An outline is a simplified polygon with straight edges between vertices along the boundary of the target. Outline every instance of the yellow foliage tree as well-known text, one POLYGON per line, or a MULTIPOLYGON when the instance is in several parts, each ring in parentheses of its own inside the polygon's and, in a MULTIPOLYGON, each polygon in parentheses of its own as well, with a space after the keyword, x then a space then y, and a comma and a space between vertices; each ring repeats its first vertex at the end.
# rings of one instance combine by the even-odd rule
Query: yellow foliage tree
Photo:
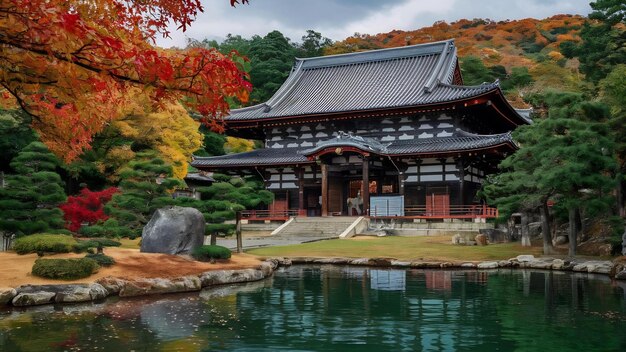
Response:
MULTIPOLYGON (((193 152, 202 146, 203 137, 199 131, 199 123, 190 117, 187 111, 179 104, 168 104, 157 112, 151 112, 142 105, 142 99, 148 99, 136 94, 134 104, 129 105, 126 117, 112 122, 111 127, 118 130, 121 136, 133 140, 137 143, 158 151, 162 159, 173 166, 173 177, 180 179, 186 177, 188 164, 193 152)), ((120 153, 115 148, 112 152, 120 153)))
POLYGON ((239 153, 254 150, 254 142, 250 140, 233 137, 227 137, 225 142, 224 148, 227 153, 239 153))

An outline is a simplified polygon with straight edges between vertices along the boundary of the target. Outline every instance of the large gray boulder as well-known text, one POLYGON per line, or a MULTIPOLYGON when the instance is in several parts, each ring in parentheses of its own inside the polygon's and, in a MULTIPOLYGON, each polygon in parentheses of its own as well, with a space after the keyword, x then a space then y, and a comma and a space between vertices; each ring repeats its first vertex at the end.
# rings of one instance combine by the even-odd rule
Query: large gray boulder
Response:
POLYGON ((171 254, 175 255, 180 254, 189 254, 197 247, 202 246, 204 239, 205 220, 201 212, 196 209, 187 207, 178 207, 176 206, 158 209, 144 228, 142 233, 141 248, 141 252, 171 254))

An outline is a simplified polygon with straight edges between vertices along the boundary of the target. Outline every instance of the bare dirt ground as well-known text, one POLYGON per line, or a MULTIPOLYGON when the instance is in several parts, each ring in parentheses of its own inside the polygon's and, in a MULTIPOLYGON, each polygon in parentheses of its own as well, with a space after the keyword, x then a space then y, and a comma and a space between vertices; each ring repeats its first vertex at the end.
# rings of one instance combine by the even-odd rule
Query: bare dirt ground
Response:
MULTIPOLYGON (((137 249, 119 248, 106 248, 104 253, 116 259, 116 264, 108 268, 100 268, 98 272, 91 276, 83 279, 71 281, 46 279, 31 275, 30 271, 36 259, 38 258, 36 254, 18 255, 13 252, 0 252, 0 288, 16 287, 21 285, 30 284, 36 285, 49 284, 78 283, 90 283, 100 278, 109 276, 128 279, 149 278, 169 278, 202 273, 206 271, 251 268, 257 267, 261 263, 255 256, 243 254, 233 254, 230 260, 220 261, 214 264, 196 261, 181 256, 147 253, 140 253, 137 249)), ((47 255, 43 258, 79 258, 85 255, 69 253, 67 254, 47 255)))

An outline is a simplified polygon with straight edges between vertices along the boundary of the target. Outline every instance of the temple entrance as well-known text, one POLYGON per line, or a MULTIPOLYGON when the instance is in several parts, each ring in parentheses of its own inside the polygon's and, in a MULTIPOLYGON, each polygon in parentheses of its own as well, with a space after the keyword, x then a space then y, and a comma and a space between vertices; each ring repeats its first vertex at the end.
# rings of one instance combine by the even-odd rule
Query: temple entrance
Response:
POLYGON ((319 185, 304 186, 304 208, 307 216, 310 217, 321 216, 321 186, 319 185))
POLYGON ((349 153, 345 153, 340 156, 330 154, 324 157, 324 161, 321 165, 322 201, 321 216, 346 216, 369 215, 370 195, 396 194, 400 193, 399 177, 396 165, 379 158, 371 158, 367 156, 357 156, 349 153), (369 187, 362 187, 365 183, 369 187))

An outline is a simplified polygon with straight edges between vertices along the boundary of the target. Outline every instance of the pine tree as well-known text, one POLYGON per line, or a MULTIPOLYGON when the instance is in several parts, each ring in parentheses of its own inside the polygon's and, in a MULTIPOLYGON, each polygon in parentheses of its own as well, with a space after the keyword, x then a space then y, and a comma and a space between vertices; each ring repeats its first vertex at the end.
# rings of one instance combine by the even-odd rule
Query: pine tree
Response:
POLYGON ((0 188, 0 231, 14 234, 18 236, 27 235, 39 232, 48 232, 60 229, 64 227, 63 213, 57 206, 66 200, 61 178, 55 171, 59 163, 57 158, 40 142, 32 142, 19 152, 10 165, 16 174, 6 176, 4 187, 0 188))
POLYGON ((140 236, 144 225, 148 222, 155 210, 174 203, 171 193, 175 188, 182 185, 181 181, 172 178, 172 167, 159 158, 156 152, 150 150, 137 153, 137 157, 120 173, 121 181, 119 185, 121 192, 114 195, 109 203, 105 204, 105 213, 116 220, 120 225, 129 228, 134 236, 140 236))
POLYGON ((273 199, 273 194, 263 188, 263 184, 254 177, 250 177, 242 178, 219 174, 214 174, 215 183, 208 187, 202 187, 197 189, 201 194, 202 200, 198 200, 190 198, 177 198, 177 205, 193 207, 202 212, 207 223, 206 228, 206 234, 211 236, 211 243, 214 244, 218 234, 225 235, 232 234, 235 228, 234 224, 225 222, 230 220, 234 220, 238 211, 255 208, 261 204, 269 204, 273 199))
MULTIPOLYGON (((612 201, 611 192, 615 184, 614 179, 616 165, 613 155, 613 142, 609 136, 608 125, 602 122, 607 116, 606 106, 586 101, 581 94, 558 92, 549 92, 543 95, 532 98, 536 106, 543 106, 547 112, 547 118, 536 120, 534 124, 518 128, 514 133, 514 137, 521 145, 520 150, 502 162, 502 167, 506 170, 485 188, 486 194, 507 211, 528 204, 539 206, 546 212, 546 203, 548 199, 553 199, 568 212, 570 228, 569 237, 570 243, 569 254, 573 256, 576 252, 577 216, 581 212, 592 215, 609 208, 612 201)), ((547 238, 544 231, 544 242, 547 238)))
POLYGON ((600 96, 602 101, 607 104, 610 109, 611 116, 608 122, 610 127, 611 135, 615 144, 615 151, 617 158, 619 171, 618 178, 618 191, 617 189, 619 214, 626 218, 625 200, 626 184, 626 140, 624 137, 626 134, 626 82, 623 77, 626 77, 626 65, 622 64, 617 66, 605 79, 600 82, 601 91, 600 96))

